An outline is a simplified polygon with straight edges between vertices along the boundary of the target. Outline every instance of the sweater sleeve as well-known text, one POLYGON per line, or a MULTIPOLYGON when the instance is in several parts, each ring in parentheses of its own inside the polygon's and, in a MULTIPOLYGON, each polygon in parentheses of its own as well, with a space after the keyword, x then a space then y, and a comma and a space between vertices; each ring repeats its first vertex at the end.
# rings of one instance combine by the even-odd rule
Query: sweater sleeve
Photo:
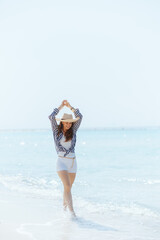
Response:
POLYGON ((73 126, 73 130, 75 133, 78 129, 81 123, 83 116, 80 112, 78 108, 77 109, 76 108, 74 112, 75 118, 79 117, 79 119, 75 122, 74 122, 73 126))
POLYGON ((57 108, 56 107, 53 111, 48 117, 50 119, 53 133, 57 132, 58 128, 58 127, 55 117, 59 112, 59 109, 57 108))

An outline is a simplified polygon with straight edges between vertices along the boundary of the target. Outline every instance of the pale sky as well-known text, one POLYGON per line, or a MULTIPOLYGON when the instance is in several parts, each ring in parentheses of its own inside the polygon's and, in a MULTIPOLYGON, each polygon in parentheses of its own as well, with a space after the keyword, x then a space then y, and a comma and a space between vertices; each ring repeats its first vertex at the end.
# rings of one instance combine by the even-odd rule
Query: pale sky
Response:
MULTIPOLYGON (((83 116, 82 128, 135 127, 160 126, 160 0, 139 0, 133 1, 125 0, 99 0, 95 1, 91 0, 72 1, 36 0, 25 1, 19 0, 0 0, 0 118, 0 129, 19 129, 50 128, 48 116, 54 108, 59 106, 63 99, 67 99, 73 107, 79 108, 83 116)), ((64 109, 59 116, 68 110, 64 109)))

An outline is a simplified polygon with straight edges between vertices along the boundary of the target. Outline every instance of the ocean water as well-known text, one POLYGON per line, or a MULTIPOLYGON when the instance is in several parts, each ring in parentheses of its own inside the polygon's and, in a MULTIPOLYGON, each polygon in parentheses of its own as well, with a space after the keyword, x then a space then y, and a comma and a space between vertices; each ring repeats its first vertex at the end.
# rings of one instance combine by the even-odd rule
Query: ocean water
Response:
MULTIPOLYGON (((51 130, 4 131, 0 131, 0 225, 15 226, 15 230, 22 238, 37 240, 72 240, 89 239, 96 240, 100 239, 119 240, 160 240, 160 129, 148 128, 144 129, 129 129, 79 130, 77 134, 76 154, 77 158, 78 169, 76 178, 72 188, 72 195, 74 208, 77 215, 77 219, 73 220, 68 213, 64 214, 62 204, 63 186, 56 172, 56 163, 57 155, 55 149, 51 130)), ((0 236, 3 235, 2 240, 8 240, 7 235, 1 233, 0 227, 0 236)))

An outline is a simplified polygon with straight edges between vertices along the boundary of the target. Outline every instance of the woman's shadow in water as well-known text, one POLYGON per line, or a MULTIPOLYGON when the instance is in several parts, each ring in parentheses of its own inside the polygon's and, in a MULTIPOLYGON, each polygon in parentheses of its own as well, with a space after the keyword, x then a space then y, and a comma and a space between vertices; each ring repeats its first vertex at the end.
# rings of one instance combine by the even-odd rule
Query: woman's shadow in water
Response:
POLYGON ((79 227, 84 228, 95 229, 99 231, 118 231, 117 229, 103 225, 96 223, 90 220, 87 220, 81 217, 75 217, 77 218, 73 218, 72 221, 74 221, 79 227))

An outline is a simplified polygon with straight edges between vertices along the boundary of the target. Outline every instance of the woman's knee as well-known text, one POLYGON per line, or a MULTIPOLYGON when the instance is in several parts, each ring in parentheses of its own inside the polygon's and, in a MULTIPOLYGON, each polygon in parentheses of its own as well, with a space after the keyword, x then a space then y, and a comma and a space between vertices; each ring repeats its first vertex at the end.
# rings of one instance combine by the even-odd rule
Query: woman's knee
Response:
POLYGON ((69 192, 71 191, 71 184, 67 183, 68 184, 64 184, 64 191, 69 192))

